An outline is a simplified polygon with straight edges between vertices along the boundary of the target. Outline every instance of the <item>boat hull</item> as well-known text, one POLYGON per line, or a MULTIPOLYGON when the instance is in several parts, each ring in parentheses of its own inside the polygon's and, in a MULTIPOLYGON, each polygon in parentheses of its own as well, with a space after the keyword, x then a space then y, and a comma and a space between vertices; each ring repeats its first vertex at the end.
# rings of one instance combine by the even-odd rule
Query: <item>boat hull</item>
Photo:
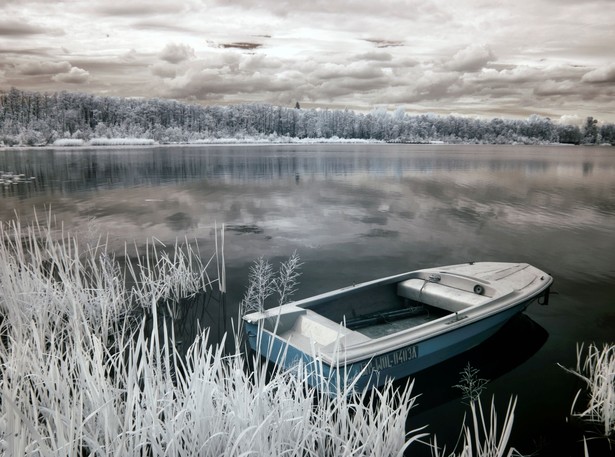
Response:
POLYGON ((256 324, 246 324, 249 345, 255 351, 279 367, 290 370, 301 367, 306 371, 308 383, 312 386, 324 389, 333 394, 349 389, 356 390, 379 386, 385 383, 387 379, 400 379, 411 375, 467 351, 483 342, 493 335, 513 317, 526 309, 532 299, 494 315, 467 325, 455 326, 451 321, 451 330, 442 334, 383 354, 346 364, 342 356, 334 365, 319 360, 317 355, 303 352, 288 342, 268 332, 259 332, 256 324))
POLYGON ((390 380, 404 378, 458 355, 484 342, 515 316, 541 297, 548 298, 552 277, 528 264, 475 263, 407 273, 370 282, 324 294, 260 313, 243 316, 250 347, 281 369, 303 371, 298 374, 311 385, 332 394, 340 394, 379 386, 390 380), (346 315, 355 316, 355 310, 367 307, 372 303, 396 303, 400 305, 389 309, 388 314, 373 313, 347 319, 346 315), (413 315, 415 308, 428 315, 413 315))

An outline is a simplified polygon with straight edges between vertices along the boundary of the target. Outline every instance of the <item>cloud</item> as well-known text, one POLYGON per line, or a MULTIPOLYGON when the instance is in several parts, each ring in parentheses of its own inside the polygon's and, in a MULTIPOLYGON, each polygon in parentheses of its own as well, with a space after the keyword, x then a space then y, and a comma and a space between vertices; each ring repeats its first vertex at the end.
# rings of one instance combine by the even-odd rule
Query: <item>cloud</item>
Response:
POLYGON ((313 69, 309 63, 299 68, 275 57, 270 57, 261 54, 253 55, 230 50, 215 49, 204 58, 186 62, 180 66, 181 71, 171 78, 168 69, 157 67, 151 70, 163 77, 162 82, 165 88, 164 95, 174 98, 182 98, 203 100, 250 101, 268 101, 293 99, 292 94, 305 91, 307 76, 313 69))
POLYGON ((466 78, 475 78, 483 84, 487 83, 490 84, 537 84, 548 80, 559 81, 563 81, 567 80, 574 81, 578 81, 581 76, 587 70, 582 67, 561 64, 553 65, 536 64, 532 65, 522 64, 509 68, 505 68, 501 70, 494 68, 485 68, 478 72, 466 78))
POLYGON ((458 51, 446 65, 447 68, 454 71, 471 72, 478 71, 485 67, 488 62, 495 60, 495 58, 491 50, 486 45, 471 45, 458 51))
POLYGON ((615 63, 598 68, 597 68, 585 74, 582 78, 582 82, 591 83, 610 83, 615 82, 615 63))
POLYGON ((615 68, 610 47, 615 37, 615 10, 607 8, 613 0, 562 1, 561 8, 552 8, 557 0, 523 1, 517 4, 471 0, 444 2, 440 0, 393 0, 385 2, 354 0, 295 2, 272 0, 185 0, 177 3, 169 0, 123 0, 50 2, 46 0, 0 0, 0 69, 4 74, 0 86, 43 91, 63 90, 67 84, 87 84, 87 91, 106 95, 168 97, 234 103, 249 102, 284 103, 288 100, 312 101, 314 105, 369 110, 375 105, 407 103, 409 110, 490 115, 526 116, 534 111, 557 119, 563 114, 576 114, 615 121, 615 68), (70 39, 56 37, 63 30, 70 39))
POLYGON ((198 29, 194 29, 183 25, 169 22, 168 19, 163 18, 161 19, 156 18, 152 19, 149 18, 145 20, 139 20, 132 23, 131 28, 136 30, 162 32, 162 33, 169 32, 174 33, 191 34, 198 33, 198 29))
POLYGON ((584 120, 583 118, 575 114, 573 115, 562 115, 557 122, 558 123, 564 125, 575 125, 580 126, 583 124, 584 120))
POLYGON ((0 55, 9 55, 18 58, 24 56, 32 56, 46 58, 51 58, 50 50, 46 48, 34 48, 0 47, 0 55))
POLYGON ((429 99, 442 97, 448 90, 452 86, 460 80, 458 74, 451 72, 442 72, 426 71, 422 77, 417 82, 415 91, 423 96, 423 98, 429 98, 429 99))
MULTIPOLYGON (((322 19, 324 15, 330 15, 344 17, 352 16, 390 18, 406 17, 417 21, 421 18, 429 16, 436 17, 441 20, 449 15, 432 2, 421 0, 389 0, 385 2, 376 2, 372 0, 338 0, 334 1, 328 0, 296 1, 292 2, 275 0, 235 0, 232 6, 246 10, 241 14, 252 13, 259 11, 265 11, 276 16, 287 18, 291 16, 304 17, 311 15, 315 15, 322 19)), ((228 6, 227 0, 211 0, 210 4, 217 4, 224 7, 228 6)), ((340 21, 336 26, 349 25, 340 21)))
MULTIPOLYGON (((25 36, 50 33, 50 30, 40 26, 31 24, 27 22, 13 19, 0 19, 0 36, 11 37, 21 37, 25 36)), ((56 30, 53 34, 57 34, 56 30)))
POLYGON ((378 48, 385 48, 400 47, 404 46, 404 42, 403 41, 393 40, 388 40, 376 38, 372 38, 374 39, 366 39, 366 41, 372 43, 378 48))
POLYGON ((371 51, 363 54, 356 55, 356 59, 361 60, 373 61, 380 62, 389 62, 393 60, 393 56, 387 52, 377 52, 371 51))
POLYGON ((76 67, 72 67, 68 72, 55 75, 52 79, 57 82, 73 84, 82 84, 88 82, 90 76, 89 72, 83 69, 76 67))
POLYGON ((364 62, 358 62, 349 64, 345 63, 339 64, 330 63, 321 65, 309 76, 317 80, 328 80, 345 77, 356 79, 368 80, 375 79, 382 77, 383 75, 382 69, 378 66, 364 62))
POLYGON ((540 84, 534 89, 533 93, 538 96, 569 96, 573 95, 578 94, 578 88, 576 83, 572 81, 561 81, 547 80, 540 84))
POLYGON ((158 76, 162 78, 175 78, 177 75, 177 68, 175 65, 171 65, 166 63, 158 63, 151 66, 151 71, 153 75, 158 76))
POLYGON ((220 44, 221 49, 222 48, 232 48, 244 50, 253 50, 262 47, 262 44, 258 43, 248 42, 232 42, 230 43, 224 43, 220 44))
POLYGON ((71 66, 69 62, 65 61, 59 62, 29 62, 18 65, 17 70, 20 74, 29 76, 44 75, 70 72, 71 66))
POLYGON ((162 60, 172 64, 177 64, 195 57, 195 52, 193 48, 185 44, 181 44, 169 43, 165 47, 161 52, 159 56, 162 60))
POLYGON ((184 2, 173 2, 157 0, 149 0, 145 1, 141 0, 132 1, 118 0, 106 0, 103 5, 96 8, 97 12, 104 15, 115 16, 138 16, 165 15, 182 12, 185 8, 182 4, 184 2))

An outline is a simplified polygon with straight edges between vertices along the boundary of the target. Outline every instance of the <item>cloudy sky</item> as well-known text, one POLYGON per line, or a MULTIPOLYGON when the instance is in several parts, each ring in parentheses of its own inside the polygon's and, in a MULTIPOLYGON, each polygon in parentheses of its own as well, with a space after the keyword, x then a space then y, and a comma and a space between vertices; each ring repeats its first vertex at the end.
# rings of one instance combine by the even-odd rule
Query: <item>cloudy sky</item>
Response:
POLYGON ((565 120, 582 119, 590 114, 602 121, 615 122, 615 0, 605 0, 327 0, 0 0, 0 91, 11 87, 39 91, 65 90, 117 96, 160 97, 204 103, 264 102, 292 106, 298 101, 305 107, 312 106, 369 110, 377 106, 404 107, 408 113, 427 112, 522 118, 534 113, 565 120))

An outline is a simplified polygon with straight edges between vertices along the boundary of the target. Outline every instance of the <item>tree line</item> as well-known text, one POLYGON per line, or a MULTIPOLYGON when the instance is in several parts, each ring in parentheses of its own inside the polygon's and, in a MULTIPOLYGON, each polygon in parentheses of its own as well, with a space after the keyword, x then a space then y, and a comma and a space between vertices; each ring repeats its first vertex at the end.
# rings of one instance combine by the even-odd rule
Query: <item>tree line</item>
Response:
POLYGON ((43 93, 23 91, 14 88, 0 94, 0 145, 48 145, 59 139, 126 138, 146 138, 162 143, 177 143, 224 138, 253 139, 289 137, 307 139, 311 138, 379 140, 390 142, 423 143, 438 141, 449 143, 532 144, 557 143, 580 144, 615 143, 615 125, 606 123, 599 126, 596 119, 588 117, 582 126, 559 124, 546 117, 535 115, 523 120, 498 118, 484 119, 450 115, 408 114, 400 107, 392 113, 381 107, 368 113, 358 113, 350 110, 302 109, 298 103, 293 108, 261 103, 249 103, 224 106, 206 106, 165 99, 143 99, 111 97, 69 92, 43 93))

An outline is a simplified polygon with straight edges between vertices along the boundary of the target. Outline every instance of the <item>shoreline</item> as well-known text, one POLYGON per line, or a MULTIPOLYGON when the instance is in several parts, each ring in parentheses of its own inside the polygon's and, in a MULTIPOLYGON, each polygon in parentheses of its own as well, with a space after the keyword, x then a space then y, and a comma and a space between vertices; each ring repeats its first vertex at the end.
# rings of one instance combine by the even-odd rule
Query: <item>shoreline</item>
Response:
POLYGON ((332 140, 323 138, 306 141, 301 140, 297 141, 232 141, 234 140, 216 142, 172 143, 162 143, 156 142, 149 144, 140 144, 136 142, 132 144, 90 144, 86 143, 70 145, 18 145, 12 146, 0 145, 0 151, 55 150, 86 150, 123 149, 140 149, 170 147, 248 146, 255 147, 295 145, 301 146, 322 145, 405 145, 428 146, 507 146, 558 147, 595 147, 606 148, 615 146, 607 143, 601 144, 589 144, 545 143, 528 144, 524 143, 476 143, 472 142, 450 143, 438 141, 426 142, 400 142, 377 140, 352 139, 344 140, 332 140))

